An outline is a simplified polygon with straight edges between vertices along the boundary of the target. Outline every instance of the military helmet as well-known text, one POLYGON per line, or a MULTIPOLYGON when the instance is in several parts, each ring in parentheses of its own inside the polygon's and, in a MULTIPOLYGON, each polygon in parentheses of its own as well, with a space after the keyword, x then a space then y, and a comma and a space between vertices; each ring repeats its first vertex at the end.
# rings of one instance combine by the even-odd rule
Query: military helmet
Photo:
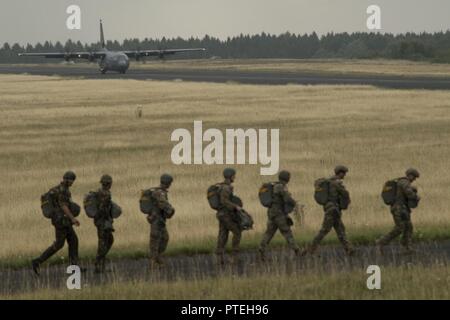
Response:
POLYGON ((72 171, 68 171, 63 175, 63 179, 66 180, 70 180, 75 181, 76 179, 76 174, 72 171))
POLYGON ((160 183, 163 185, 169 186, 173 181, 173 177, 171 175, 167 174, 162 174, 164 175, 161 175, 160 179, 160 183))
POLYGON ((408 168, 410 169, 406 170, 406 176, 410 176, 409 175, 416 177, 414 178, 419 178, 420 176, 420 174, 418 170, 414 168, 408 168))
POLYGON ((102 184, 112 184, 113 180, 111 176, 106 174, 101 177, 100 182, 102 184))
POLYGON ((336 166, 334 170, 335 174, 338 174, 342 172, 347 173, 349 171, 347 167, 342 165, 337 165, 339 166, 336 166))
POLYGON ((282 181, 289 182, 290 178, 290 176, 291 176, 289 171, 283 170, 284 171, 280 171, 278 177, 280 181, 282 181))
POLYGON ((232 168, 225 168, 223 172, 223 174, 224 178, 229 179, 233 176, 236 175, 236 170, 232 168))

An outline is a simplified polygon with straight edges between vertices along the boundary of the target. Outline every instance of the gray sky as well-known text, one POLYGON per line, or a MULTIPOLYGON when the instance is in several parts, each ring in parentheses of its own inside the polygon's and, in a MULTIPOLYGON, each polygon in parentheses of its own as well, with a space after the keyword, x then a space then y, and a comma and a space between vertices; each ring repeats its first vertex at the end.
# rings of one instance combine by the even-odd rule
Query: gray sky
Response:
POLYGON ((382 32, 399 33, 409 31, 419 32, 424 31, 432 32, 450 29, 450 0, 273 0, 47 0, 1 0, 0 17, 0 44, 5 42, 34 43, 47 40, 63 42, 70 38, 84 42, 97 42, 99 37, 98 24, 99 17, 104 20, 105 36, 107 40, 122 40, 126 38, 150 38, 203 36, 207 34, 221 38, 241 34, 253 34, 263 32, 277 34, 287 31, 294 33, 309 33, 313 31, 322 34, 330 31, 339 32, 366 31, 366 8, 371 4, 380 5, 382 12, 382 32), (81 7, 82 30, 68 30, 65 23, 68 16, 65 9, 73 3, 81 7))

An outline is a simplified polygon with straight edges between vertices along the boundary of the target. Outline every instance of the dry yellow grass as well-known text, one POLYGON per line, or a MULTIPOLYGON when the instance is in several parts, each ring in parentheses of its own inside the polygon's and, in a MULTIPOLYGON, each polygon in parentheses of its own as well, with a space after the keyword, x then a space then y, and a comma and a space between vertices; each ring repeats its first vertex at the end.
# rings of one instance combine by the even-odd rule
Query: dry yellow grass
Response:
MULTIPOLYGON (((353 205, 343 216, 349 233, 374 227, 389 227, 392 218, 378 196, 385 179, 400 176, 408 166, 418 167, 423 175, 418 184, 424 201, 412 216, 418 230, 424 226, 448 227, 448 192, 450 148, 450 91, 386 90, 360 86, 267 86, 121 80, 70 80, 53 77, 11 76, 1 75, 0 80, 0 173, 2 188, 0 195, 0 260, 36 255, 52 242, 53 230, 49 221, 42 217, 39 206, 40 195, 59 182, 64 171, 71 168, 79 175, 72 191, 74 199, 81 204, 84 193, 98 187, 98 180, 104 172, 114 177, 113 198, 124 208, 124 214, 116 223, 116 241, 112 251, 146 249, 149 227, 137 206, 140 190, 157 184, 159 175, 169 171, 176 177, 169 197, 178 211, 168 225, 171 236, 169 248, 175 244, 192 245, 202 243, 212 247, 217 231, 215 216, 205 200, 205 191, 209 185, 220 180, 223 166, 176 166, 171 163, 170 152, 174 144, 170 140, 170 133, 177 128, 192 128, 193 120, 203 120, 204 128, 280 128, 281 167, 292 171, 293 177, 290 189, 297 199, 306 205, 306 223, 303 229, 295 228, 296 235, 315 232, 320 225, 323 214, 312 198, 314 179, 330 174, 336 163, 346 164, 351 169, 346 183, 353 197, 353 205), (137 105, 143 105, 143 118, 134 117, 137 105)), ((257 199, 257 189, 261 183, 275 178, 259 176, 259 166, 236 166, 238 173, 235 190, 256 220, 255 230, 245 234, 243 238, 258 237, 265 227, 265 213, 257 199)), ((81 252, 96 248, 96 233, 92 222, 82 213, 79 231, 81 252)))

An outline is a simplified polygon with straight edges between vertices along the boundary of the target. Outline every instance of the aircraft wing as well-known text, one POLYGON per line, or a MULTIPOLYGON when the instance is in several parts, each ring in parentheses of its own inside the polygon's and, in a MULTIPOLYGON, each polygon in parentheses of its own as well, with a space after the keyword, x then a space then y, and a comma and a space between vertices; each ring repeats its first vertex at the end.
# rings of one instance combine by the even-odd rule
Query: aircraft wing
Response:
POLYGON ((38 57, 53 58, 59 58, 67 60, 72 59, 84 59, 93 60, 98 58, 102 58, 106 55, 105 54, 104 52, 68 52, 64 53, 58 52, 60 53, 20 53, 17 55, 22 56, 38 57))
POLYGON ((155 56, 162 57, 166 55, 172 55, 178 53, 194 52, 199 51, 204 51, 207 49, 203 48, 190 48, 186 49, 172 49, 150 50, 146 50, 128 51, 124 51, 125 54, 129 57, 135 58, 151 56, 155 56))

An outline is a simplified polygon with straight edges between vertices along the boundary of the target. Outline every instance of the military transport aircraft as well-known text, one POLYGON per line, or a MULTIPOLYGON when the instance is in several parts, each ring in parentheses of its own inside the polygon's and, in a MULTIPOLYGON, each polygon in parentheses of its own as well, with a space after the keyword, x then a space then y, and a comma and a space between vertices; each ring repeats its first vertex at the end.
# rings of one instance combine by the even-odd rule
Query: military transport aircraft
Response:
POLYGON ((108 71, 116 71, 123 74, 129 69, 129 58, 135 58, 137 62, 141 57, 155 56, 162 58, 167 55, 172 55, 178 53, 198 51, 205 51, 205 48, 170 49, 152 50, 121 51, 109 51, 105 45, 102 21, 100 19, 100 39, 102 48, 98 51, 88 52, 76 52, 54 53, 20 53, 19 56, 41 56, 47 58, 61 58, 67 61, 74 59, 86 59, 92 62, 98 60, 99 60, 100 73, 104 74, 108 71))

